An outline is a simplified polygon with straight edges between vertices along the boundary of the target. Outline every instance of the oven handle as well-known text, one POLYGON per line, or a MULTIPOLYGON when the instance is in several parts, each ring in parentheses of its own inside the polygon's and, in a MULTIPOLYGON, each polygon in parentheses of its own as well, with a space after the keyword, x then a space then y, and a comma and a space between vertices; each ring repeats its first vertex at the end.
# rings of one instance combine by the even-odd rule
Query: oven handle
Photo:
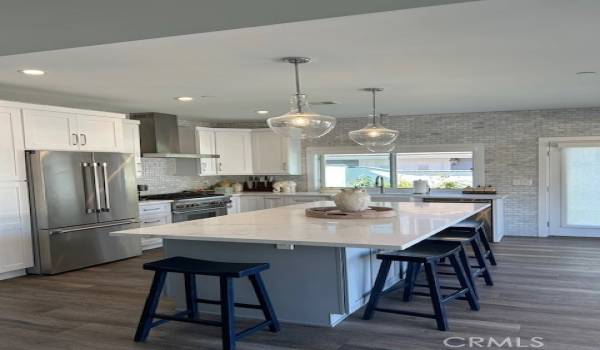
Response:
POLYGON ((171 213, 176 214, 181 214, 198 213, 202 212, 213 211, 221 209, 225 209, 228 207, 224 206, 220 206, 222 207, 216 207, 204 209, 195 210, 181 211, 174 211, 171 213))

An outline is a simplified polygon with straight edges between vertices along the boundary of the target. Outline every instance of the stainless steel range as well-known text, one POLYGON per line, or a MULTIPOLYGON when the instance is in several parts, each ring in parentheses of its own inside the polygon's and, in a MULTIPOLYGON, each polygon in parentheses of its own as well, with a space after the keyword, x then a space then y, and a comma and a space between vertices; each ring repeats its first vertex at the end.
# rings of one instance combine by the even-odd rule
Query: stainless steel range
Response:
POLYGON ((219 216, 227 214, 227 208, 231 206, 231 201, 229 197, 221 194, 217 194, 206 192, 201 192, 183 191, 185 192, 141 196, 139 200, 173 200, 173 203, 171 204, 173 217, 172 222, 178 222, 201 219, 219 216))

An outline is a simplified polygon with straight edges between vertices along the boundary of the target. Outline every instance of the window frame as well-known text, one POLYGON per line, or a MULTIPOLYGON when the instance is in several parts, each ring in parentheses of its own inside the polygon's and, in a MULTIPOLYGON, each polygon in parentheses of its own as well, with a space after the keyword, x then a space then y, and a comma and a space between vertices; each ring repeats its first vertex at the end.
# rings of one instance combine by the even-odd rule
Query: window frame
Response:
MULTIPOLYGON (((390 157, 390 177, 391 187, 390 191, 395 191, 400 192, 412 189, 400 189, 396 188, 397 182, 397 172, 396 153, 459 152, 472 152, 473 156, 473 186, 481 186, 485 185, 485 158, 484 156, 485 148, 483 144, 426 144, 424 145, 400 145, 395 148, 393 152, 375 152, 378 153, 389 153, 390 157)), ((334 188, 324 186, 325 178, 320 174, 324 174, 324 154, 372 154, 367 149, 359 146, 333 146, 331 147, 307 147, 306 151, 307 173, 308 191, 314 191, 325 190, 334 188)), ((435 189, 438 191, 461 191, 459 190, 451 190, 435 189)))

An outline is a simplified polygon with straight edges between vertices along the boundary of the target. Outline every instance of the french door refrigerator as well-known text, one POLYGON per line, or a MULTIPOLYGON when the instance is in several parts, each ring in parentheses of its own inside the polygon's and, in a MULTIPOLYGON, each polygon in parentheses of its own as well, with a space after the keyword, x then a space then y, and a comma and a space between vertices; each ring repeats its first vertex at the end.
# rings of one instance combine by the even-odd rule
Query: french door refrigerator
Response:
POLYGON ((141 254, 141 243, 139 238, 131 237, 110 237, 109 232, 139 227, 138 218, 138 197, 136 185, 134 160, 132 154, 47 151, 27 151, 27 161, 34 247, 34 267, 27 272, 37 274, 54 274, 136 256, 141 254))

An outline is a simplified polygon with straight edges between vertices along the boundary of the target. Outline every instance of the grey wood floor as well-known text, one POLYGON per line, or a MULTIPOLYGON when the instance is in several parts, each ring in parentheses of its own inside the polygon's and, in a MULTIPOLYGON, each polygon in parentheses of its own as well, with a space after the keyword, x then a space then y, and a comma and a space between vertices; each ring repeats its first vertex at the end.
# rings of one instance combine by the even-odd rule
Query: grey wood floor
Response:
MULTIPOLYGON (((481 311, 472 313, 462 300, 449 305, 451 332, 437 332, 433 320, 378 313, 372 321, 361 321, 359 312, 334 329, 317 328, 284 324, 281 334, 261 332, 238 343, 238 349, 326 349, 349 350, 382 349, 447 349, 442 340, 447 337, 494 337, 499 340, 510 337, 514 349, 517 336, 525 346, 531 337, 544 337, 545 349, 598 349, 600 342, 600 239, 560 238, 541 239, 509 237, 494 247, 500 265, 492 271, 496 286, 489 288, 480 283, 481 311)), ((51 277, 30 276, 0 282, 0 349, 45 349, 220 349, 220 329, 184 324, 170 323, 153 330, 147 343, 135 344, 132 339, 152 274, 141 269, 141 263, 161 257, 159 249, 137 258, 51 277)), ((405 304, 393 293, 384 299, 386 306, 402 306, 421 311, 430 311, 429 299, 418 297, 413 303, 405 304)), ((252 321, 242 320, 238 326, 248 326, 252 321)), ((168 309, 173 305, 167 301, 160 307, 168 309)))

